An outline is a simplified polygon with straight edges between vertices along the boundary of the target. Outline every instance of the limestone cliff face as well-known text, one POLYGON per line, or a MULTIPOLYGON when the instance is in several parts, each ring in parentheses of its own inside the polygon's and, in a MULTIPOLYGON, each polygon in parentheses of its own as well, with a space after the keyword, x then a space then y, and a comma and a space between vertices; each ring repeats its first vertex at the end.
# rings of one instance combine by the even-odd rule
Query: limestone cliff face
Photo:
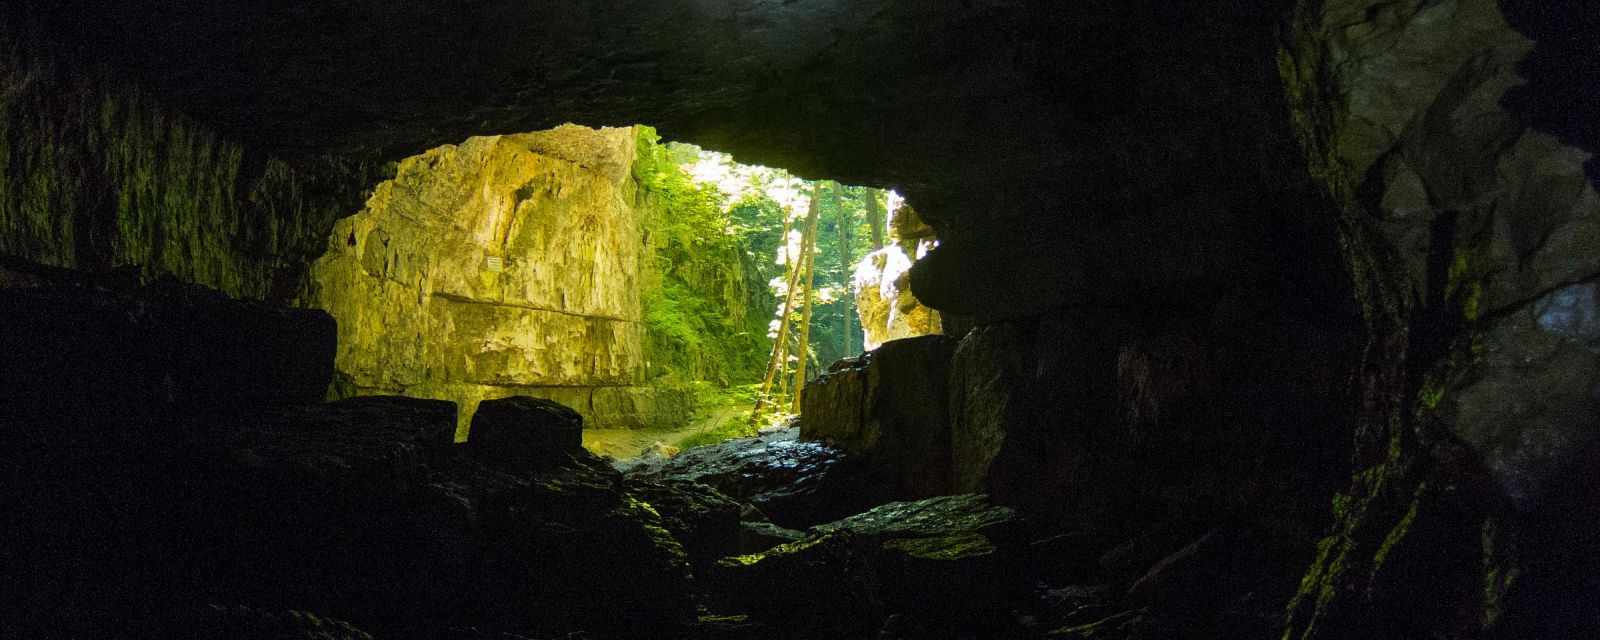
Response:
POLYGON ((855 275, 857 309, 864 335, 865 349, 870 351, 891 340, 943 333, 939 313, 923 305, 912 293, 909 280, 912 263, 927 254, 937 242, 934 231, 924 223, 910 206, 902 206, 892 214, 889 226, 890 244, 866 256, 857 264, 855 275))
POLYGON ((578 409, 593 426, 634 426, 655 421, 682 408, 640 385, 646 368, 639 291, 643 248, 630 169, 635 155, 635 134, 632 128, 594 130, 570 125, 539 133, 473 138, 459 145, 448 145, 402 161, 394 180, 380 184, 364 210, 335 224, 326 254, 313 265, 304 303, 330 312, 339 321, 338 396, 389 393, 453 400, 461 405, 464 426, 479 400, 516 394, 553 398, 578 409))

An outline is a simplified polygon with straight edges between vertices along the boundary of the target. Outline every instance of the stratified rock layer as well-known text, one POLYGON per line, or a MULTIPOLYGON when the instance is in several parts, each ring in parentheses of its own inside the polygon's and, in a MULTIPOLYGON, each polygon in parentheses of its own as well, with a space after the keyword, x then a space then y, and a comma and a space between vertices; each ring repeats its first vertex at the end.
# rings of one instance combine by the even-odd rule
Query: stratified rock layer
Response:
POLYGON ((668 392, 642 387, 646 365, 639 293, 644 250, 631 172, 635 151, 635 130, 566 126, 541 133, 479 138, 439 148, 401 162, 395 179, 378 186, 363 212, 336 223, 325 255, 314 264, 305 304, 330 311, 340 323, 337 395, 388 393, 453 400, 462 406, 460 436, 480 400, 515 395, 545 396, 577 409, 592 427, 635 427, 683 419, 687 404, 668 392))

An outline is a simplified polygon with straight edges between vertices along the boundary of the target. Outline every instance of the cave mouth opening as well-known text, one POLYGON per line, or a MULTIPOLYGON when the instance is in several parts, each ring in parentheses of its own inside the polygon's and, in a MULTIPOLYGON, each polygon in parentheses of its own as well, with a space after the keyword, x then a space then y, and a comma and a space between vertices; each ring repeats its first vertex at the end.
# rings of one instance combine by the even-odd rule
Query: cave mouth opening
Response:
POLYGON ((737 163, 730 155, 664 140, 648 125, 594 129, 570 124, 539 132, 477 137, 432 149, 395 163, 393 177, 376 186, 361 211, 336 222, 325 254, 312 265, 301 304, 332 313, 340 327, 331 398, 394 395, 454 401, 458 408, 457 441, 464 441, 479 402, 507 396, 539 396, 571 407, 585 418, 585 445, 594 452, 620 459, 714 443, 782 425, 796 414, 804 384, 835 362, 891 338, 938 331, 936 314, 911 299, 904 275, 912 259, 932 246, 932 234, 894 192, 799 178, 785 170, 737 163))

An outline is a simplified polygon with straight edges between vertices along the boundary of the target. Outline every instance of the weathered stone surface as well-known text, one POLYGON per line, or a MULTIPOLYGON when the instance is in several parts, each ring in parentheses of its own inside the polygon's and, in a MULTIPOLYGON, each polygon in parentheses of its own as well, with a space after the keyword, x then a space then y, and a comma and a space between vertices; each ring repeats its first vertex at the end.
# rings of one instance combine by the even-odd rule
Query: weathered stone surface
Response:
POLYGON ((1585 171, 1591 155, 1568 143, 1594 138, 1574 130, 1571 101, 1561 119, 1549 120, 1550 100, 1588 82, 1576 66, 1534 54, 1528 35, 1541 36, 1541 50, 1569 50, 1570 37, 1545 38, 1584 23, 1576 4, 1486 1, 1377 3, 1360 0, 1303 5, 1283 66, 1314 173, 1346 210, 1375 226, 1380 237, 1356 241, 1352 262, 1374 273, 1369 284, 1357 284, 1376 363, 1360 377, 1363 413, 1356 427, 1356 472, 1346 493, 1336 500, 1336 534, 1325 539, 1291 607, 1285 638, 1348 637, 1376 632, 1536 637, 1538 624, 1508 622, 1507 594, 1516 584, 1546 580, 1523 572, 1515 541, 1524 516, 1506 511, 1543 512, 1542 491, 1573 482, 1561 461, 1583 453, 1593 437, 1594 404, 1587 397, 1595 364, 1580 338, 1539 322, 1554 307, 1583 308, 1581 288, 1600 272, 1592 247, 1600 232, 1600 201, 1585 171), (1419 587, 1439 595, 1426 607, 1392 607, 1419 587))
POLYGON ((686 424, 694 410, 692 393, 688 389, 644 386, 629 386, 625 387, 596 387, 590 393, 587 416, 591 416, 593 424, 635 429, 686 424))
POLYGON ((951 451, 946 380, 954 342, 942 336, 927 336, 892 341, 818 378, 807 386, 800 422, 802 440, 824 440, 885 466, 897 479, 897 487, 903 497, 923 497, 950 493, 951 451))
POLYGON ((715 574, 722 598, 767 620, 800 627, 813 634, 828 632, 856 635, 880 628, 893 614, 905 614, 922 633, 943 637, 957 631, 980 632, 995 624, 994 610, 1007 590, 1000 582, 1011 561, 1004 546, 1013 543, 1022 526, 1011 510, 989 504, 983 495, 957 495, 884 505, 846 519, 811 528, 805 539, 756 554, 720 560, 715 574), (791 584, 796 588, 768 594, 755 591, 762 584, 791 584))
POLYGON ((654 482, 629 477, 625 485, 629 493, 647 503, 661 515, 663 525, 683 546, 692 565, 698 570, 704 569, 721 557, 739 553, 746 535, 740 519, 742 505, 708 486, 698 483, 672 480, 654 482))
POLYGON ((442 475, 438 489, 449 489, 445 495, 475 503, 473 512, 489 547, 480 570, 487 577, 487 590, 457 596, 483 627, 508 629, 536 637, 558 636, 581 630, 623 637, 649 635, 679 627, 694 620, 685 551, 651 505, 621 490, 621 478, 597 459, 580 460, 575 466, 528 480, 494 481, 486 486, 469 474, 442 475))
POLYGON ((962 339, 952 355, 949 382, 949 414, 951 441, 952 487, 957 491, 973 491, 985 488, 990 465, 1004 444, 1007 427, 1012 419, 1013 401, 1011 394, 1021 388, 1020 338, 1011 325, 993 325, 975 328, 962 339))
POLYGON ((473 417, 466 448, 474 458, 486 464, 517 470, 536 470, 561 461, 582 450, 583 417, 570 408, 550 400, 520 396, 482 402, 473 417))
POLYGON ((799 541, 805 536, 804 532, 779 526, 769 522, 740 522, 739 549, 738 554, 743 555, 760 553, 768 550, 776 546, 799 541))
POLYGON ((459 145, 447 145, 400 162, 395 179, 379 184, 363 211, 334 225, 326 254, 313 265, 304 304, 329 310, 340 322, 339 365, 341 394, 393 393, 453 400, 462 406, 461 437, 479 401, 513 394, 553 398, 578 410, 596 427, 635 427, 679 422, 689 414, 685 395, 642 387, 646 367, 640 305, 641 271, 646 254, 632 176, 636 131, 631 128, 594 130, 570 125, 539 133, 470 139, 459 145))
POLYGON ((865 348, 870 351, 889 341, 905 338, 942 333, 941 318, 937 312, 921 304, 911 292, 909 274, 912 263, 932 248, 932 241, 913 241, 909 249, 896 242, 864 257, 856 268, 854 281, 858 314, 864 333, 865 348))
POLYGON ((865 349, 870 351, 891 340, 942 333, 941 317, 937 312, 921 304, 911 291, 909 271, 913 262, 922 257, 937 244, 933 229, 927 226, 910 206, 903 206, 891 213, 888 226, 891 241, 887 246, 864 257, 855 268, 854 283, 858 313, 864 335, 865 349))
POLYGON ((51 57, 52 47, 31 40, 14 22, 0 19, 0 84, 10 88, 0 100, 0 156, 6 157, 0 175, 0 256, 148 282, 165 276, 223 291, 231 296, 285 302, 298 290, 308 264, 323 248, 332 221, 359 206, 363 191, 380 177, 379 163, 364 157, 315 157, 294 165, 218 132, 216 124, 197 121, 120 73, 91 65, 77 67, 51 57))
POLYGON ((848 531, 857 535, 886 538, 919 538, 966 532, 979 533, 998 540, 1009 540, 1020 532, 1011 530, 1021 526, 1016 513, 1010 508, 993 504, 981 493, 933 497, 918 501, 889 503, 840 520, 815 526, 810 529, 811 534, 825 534, 840 531, 848 531))
POLYGON ((242 466, 276 466, 281 470, 292 469, 325 480, 355 481, 368 475, 375 482, 406 484, 423 481, 426 466, 444 464, 453 453, 456 407, 450 402, 396 397, 371 396, 321 404, 286 407, 262 415, 243 418, 244 433, 230 442, 230 449, 242 466))
POLYGON ((1441 401, 1443 414, 1453 417, 1454 431, 1480 453, 1508 496, 1525 509, 1537 504, 1570 462, 1591 443, 1600 440, 1600 328, 1600 303, 1595 282, 1563 287, 1498 321, 1482 339, 1483 360, 1473 379, 1464 381, 1441 401))
POLYGON ((892 480, 864 460, 822 443, 798 441, 798 429, 789 429, 751 438, 731 440, 717 445, 693 448, 667 460, 642 460, 627 471, 630 477, 656 481, 686 481, 706 484, 732 498, 753 505, 778 525, 799 529, 855 513, 893 499, 892 480))

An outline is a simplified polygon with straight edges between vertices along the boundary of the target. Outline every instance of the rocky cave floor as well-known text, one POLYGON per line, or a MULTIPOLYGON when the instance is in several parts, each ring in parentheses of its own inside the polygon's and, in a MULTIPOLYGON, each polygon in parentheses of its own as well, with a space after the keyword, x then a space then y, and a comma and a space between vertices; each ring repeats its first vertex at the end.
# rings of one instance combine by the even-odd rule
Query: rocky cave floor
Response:
MULTIPOLYGON (((183 505, 208 513, 185 538, 210 537, 212 542, 160 555, 162 566, 128 572, 169 571, 159 582, 197 591, 145 603, 138 584, 106 586, 138 611, 126 620, 182 630, 197 637, 434 638, 1172 638, 1197 629, 1177 611, 1153 612, 1151 600, 1163 591, 1204 589, 1221 539, 1236 532, 1162 529, 1119 540, 1099 532, 1044 529, 977 493, 892 502, 873 466, 822 443, 799 441, 797 428, 690 450, 671 458, 641 458, 623 470, 579 447, 551 450, 546 434, 562 428, 538 410, 524 411, 502 426, 529 444, 514 456, 447 442, 452 409, 435 401, 373 396, 285 410, 232 436, 205 459, 183 460, 182 466, 205 470, 202 504, 183 505)), ((1275 611, 1234 611, 1240 629, 1266 629, 1275 611)))
POLYGON ((450 402, 392 397, 318 400, 331 373, 331 323, 325 315, 236 302, 203 290, 172 285, 127 294, 86 287, 43 287, 0 292, 16 320, 0 340, 9 386, 0 399, 6 430, 4 530, 18 534, 0 553, 10 575, 0 629, 6 637, 320 638, 1105 638, 1266 637, 1281 614, 1283 579, 1251 564, 1254 530, 1243 524, 1146 519, 1110 524, 1041 522, 975 493, 902 501, 881 466, 819 442, 801 441, 793 429, 616 466, 582 448, 581 417, 553 402, 520 398, 486 402, 475 415, 469 442, 455 444, 456 407, 450 402))

